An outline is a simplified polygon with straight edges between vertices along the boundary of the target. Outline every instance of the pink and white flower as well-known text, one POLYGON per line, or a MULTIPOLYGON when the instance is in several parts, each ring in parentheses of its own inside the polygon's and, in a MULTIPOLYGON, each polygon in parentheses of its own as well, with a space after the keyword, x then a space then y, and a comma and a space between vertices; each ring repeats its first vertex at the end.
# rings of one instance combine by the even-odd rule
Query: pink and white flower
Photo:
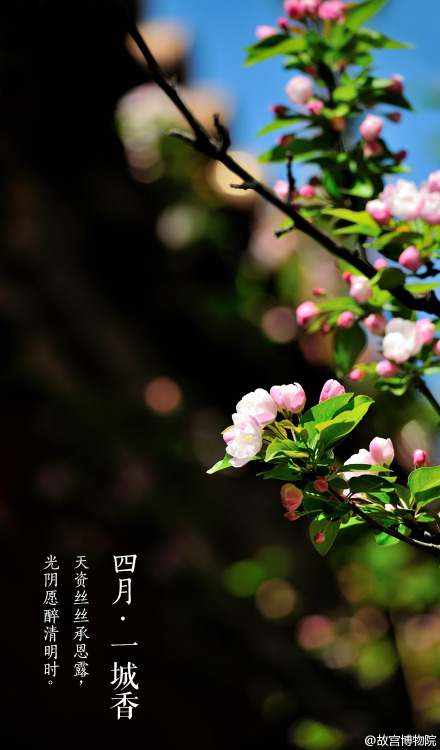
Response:
POLYGON ((320 395, 319 403, 328 399, 335 396, 343 394, 346 392, 344 387, 339 381, 332 379, 328 379, 324 385, 320 395))
POLYGON ((330 20, 339 23, 343 21, 345 8, 344 3, 337 0, 327 0, 320 5, 318 11, 318 15, 321 19, 326 20, 330 20))
POLYGON ((419 217, 429 224, 435 225, 440 224, 440 192, 432 192, 430 193, 425 193, 422 197, 421 203, 419 209, 419 217))
POLYGON ((299 75, 290 79, 287 84, 285 90, 288 97, 292 103, 300 106, 306 104, 309 99, 313 97, 313 87, 311 81, 306 76, 299 75))
POLYGON ((395 184, 386 186, 380 197, 387 205, 391 214, 400 218, 406 221, 412 220, 418 216, 419 211, 423 196, 419 191, 415 183, 404 179, 399 179, 395 184))
POLYGON ((300 304, 296 310, 296 316, 298 325, 302 326, 306 326, 310 324, 316 317, 320 312, 319 308, 311 301, 307 301, 300 304))
POLYGON ((265 425, 271 422, 275 419, 277 412, 277 406, 271 395, 264 389, 259 388, 247 394, 236 404, 236 413, 232 415, 234 424, 238 429, 242 429, 241 425, 247 422, 249 416, 256 420, 261 425, 265 425))
POLYGON ((369 113, 361 124, 359 130, 361 136, 366 142, 374 141, 378 138, 383 128, 384 122, 382 118, 378 116, 369 113))
POLYGON ((287 483, 282 486, 280 491, 282 504, 283 504, 287 511, 293 511, 297 509, 301 503, 303 498, 303 493, 300 488, 291 483, 287 483))
POLYGON ((421 333, 413 322, 399 318, 394 318, 386 324, 385 335, 382 344, 383 353, 386 358, 398 364, 399 364, 418 354, 423 345, 423 339, 421 333))
POLYGON ((424 345, 428 345, 432 343, 435 337, 436 329, 434 324, 431 319, 427 318, 423 318, 416 321, 415 326, 417 330, 420 334, 424 345))
POLYGON ((391 464, 394 459, 394 448, 391 439, 387 439, 376 437, 370 442, 369 451, 375 465, 387 467, 391 464))
POLYGON ((428 462, 427 455, 426 451, 419 449, 413 450, 413 462, 416 470, 423 467, 426 467, 428 462))
POLYGON ((399 373, 399 368, 393 363, 388 360, 381 360, 376 366, 376 374, 380 377, 384 379, 388 379, 394 377, 396 377, 399 373))
POLYGON ((324 108, 325 105, 323 101, 318 99, 312 99, 307 103, 307 107, 310 113, 316 116, 320 115, 320 114, 324 108))
POLYGON ((418 270, 423 264, 419 250, 414 246, 409 246, 401 253, 398 260, 401 265, 409 270, 414 272, 418 270))
POLYGON ((429 192, 440 192, 440 170, 437 170, 437 171, 430 174, 428 178, 428 182, 427 186, 429 192))
POLYGON ((387 203, 380 199, 376 199, 367 202, 366 207, 367 212, 369 213, 379 226, 388 225, 392 217, 388 207, 387 203))
POLYGON ((267 38, 278 34, 280 32, 277 28, 266 25, 258 25, 255 30, 255 35, 258 40, 261 41, 267 38))
POLYGON ((302 411, 306 402, 306 395, 302 387, 298 382, 293 384, 287 385, 273 386, 270 390, 270 395, 274 401, 279 410, 297 414, 302 411))
POLYGON ((235 427, 235 431, 234 438, 227 443, 226 452, 231 456, 230 463, 233 467, 238 468, 242 467, 258 454, 262 446, 262 431, 261 426, 255 417, 249 414, 245 420, 235 427))
POLYGON ((362 321, 369 333, 380 336, 384 334, 387 323, 386 318, 381 314, 377 313, 373 313, 368 316, 362 321))
POLYGON ((303 0, 285 0, 284 5, 284 12, 292 19, 296 20, 300 20, 305 17, 306 11, 303 0))
POLYGON ((350 328, 354 325, 355 321, 355 317, 352 312, 348 311, 343 311, 338 317, 337 322, 337 326, 343 328, 350 328))
POLYGON ((359 276, 352 275, 350 279, 350 288, 349 295, 357 302, 361 304, 365 302, 372 297, 372 290, 368 283, 368 279, 364 276, 358 275, 359 276))

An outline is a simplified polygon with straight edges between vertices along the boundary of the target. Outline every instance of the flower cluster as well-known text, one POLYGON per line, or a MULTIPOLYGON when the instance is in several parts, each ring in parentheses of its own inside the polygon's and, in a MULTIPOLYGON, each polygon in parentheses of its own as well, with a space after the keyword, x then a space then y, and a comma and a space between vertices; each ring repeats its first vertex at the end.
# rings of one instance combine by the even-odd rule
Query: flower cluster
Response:
POLYGON ((366 209, 377 222, 382 225, 389 223, 392 217, 406 221, 410 221, 419 218, 428 224, 433 225, 440 225, 440 170, 430 174, 427 181, 422 183, 419 188, 414 182, 403 179, 399 179, 395 184, 389 185, 380 193, 379 198, 366 204, 366 209))

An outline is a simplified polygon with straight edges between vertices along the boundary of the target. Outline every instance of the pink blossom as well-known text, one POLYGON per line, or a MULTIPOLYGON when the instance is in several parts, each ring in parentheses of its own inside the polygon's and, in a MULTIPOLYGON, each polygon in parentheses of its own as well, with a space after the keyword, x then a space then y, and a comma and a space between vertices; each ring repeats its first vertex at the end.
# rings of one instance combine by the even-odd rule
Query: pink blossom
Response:
POLYGON ((290 192, 289 184, 286 180, 278 179, 275 183, 273 187, 274 192, 276 193, 281 200, 287 200, 290 192))
POLYGON ((299 519, 300 517, 293 511, 289 511, 283 515, 286 519, 290 521, 295 521, 299 519))
POLYGON ((360 126, 359 131, 361 136, 364 140, 369 142, 377 139, 381 132, 383 128, 384 122, 382 118, 378 116, 369 113, 360 126))
POLYGON ((403 149, 401 149, 393 154, 393 158, 394 158, 396 162, 400 163, 401 161, 405 160, 408 154, 407 150, 403 149))
POLYGON ((420 449, 416 449, 413 453, 413 462, 416 470, 417 469, 427 466, 428 461, 427 459, 427 455, 426 451, 420 449))
POLYGON ((316 532, 314 536, 314 541, 316 544, 320 544, 324 542, 325 540, 325 534, 322 532, 316 532))
POLYGON ((284 12, 291 18, 295 20, 301 20, 305 15, 306 11, 304 5, 303 0, 285 0, 284 5, 284 12))
POLYGON ((312 289, 312 293, 317 296, 325 296, 327 293, 325 289, 321 287, 315 287, 312 289))
POLYGON ((398 318, 394 318, 386 325, 385 336, 382 343, 383 354, 386 358, 399 364, 418 354, 423 345, 423 339, 415 324, 408 320, 398 318))
POLYGON ((284 30, 287 30, 288 28, 288 20, 283 17, 279 17, 281 18, 278 18, 277 23, 278 27, 284 30))
POLYGON ((235 439, 237 435, 237 428, 236 428, 232 426, 227 429, 227 430, 223 432, 222 436, 225 442, 228 443, 235 439))
POLYGON ((242 467, 258 454, 262 446, 262 431, 261 426, 255 417, 249 414, 246 420, 237 429, 234 439, 227 444, 226 451, 231 457, 230 464, 236 468, 242 467))
POLYGON ((365 143, 363 147, 363 153, 365 158, 377 157, 384 153, 384 149, 381 143, 374 140, 372 140, 365 143))
POLYGON ((416 321, 415 326, 422 338, 424 345, 428 345, 432 343, 435 337, 436 329, 434 323, 428 318, 424 318, 416 321))
POLYGON ((289 110, 285 105, 284 105, 278 104, 280 105, 269 105, 268 110, 280 118, 284 117, 289 110))
POLYGON ((374 268, 379 271, 380 270, 383 268, 388 267, 388 263, 385 259, 381 258, 380 258, 376 260, 375 260, 373 264, 374 268))
POLYGON ((256 27, 255 32, 257 39, 261 41, 267 38, 275 35, 279 33, 277 28, 265 25, 261 25, 256 27))
POLYGON ((257 420, 260 425, 265 425, 271 422, 275 419, 277 412, 277 407, 274 400, 266 390, 259 388, 247 394, 236 404, 236 413, 232 415, 234 424, 238 429, 242 429, 242 423, 246 423, 248 417, 252 416, 252 418, 257 420))
POLYGON ((319 308, 311 301, 306 301, 298 306, 296 310, 296 315, 297 321, 300 326, 306 326, 311 323, 320 312, 319 308))
POLYGON ((417 217, 422 199, 422 195, 419 191, 415 183, 404 179, 400 179, 393 185, 388 185, 380 195, 380 197, 387 205, 392 215, 407 221, 411 220, 417 217))
POLYGON ((401 120, 402 115, 400 111, 395 111, 390 113, 389 112, 386 116, 391 122, 395 123, 399 123, 401 120))
POLYGON ((328 488, 328 484, 327 480, 323 477, 317 477, 313 484, 314 489, 318 492, 326 492, 328 488))
POLYGON ((316 16, 321 0, 301 0, 303 1, 303 5, 307 13, 307 15, 312 16, 316 16))
MULTIPOLYGON (((344 462, 344 467, 351 464, 358 464, 373 465, 374 461, 370 453, 366 449, 361 449, 358 454, 354 454, 348 459, 344 462)), ((342 473, 343 478, 347 481, 352 477, 360 476, 366 473, 373 473, 375 472, 357 471, 349 471, 342 473)))
POLYGON ((307 184, 300 188, 299 193, 300 196, 309 199, 313 198, 315 194, 315 188, 311 185, 307 184))
POLYGON ((320 114, 324 108, 325 105, 323 101, 318 99, 311 99, 307 104, 307 108, 309 109, 310 113, 316 116, 320 115, 320 114))
POLYGON ((366 207, 367 212, 369 213, 379 226, 387 225, 390 221, 392 217, 388 207, 387 203, 380 199, 376 199, 367 202, 366 207))
POLYGON ((321 402, 338 395, 340 395, 346 392, 344 386, 337 381, 338 380, 330 379, 325 383, 321 392, 319 402, 321 402))
POLYGON ((285 90, 291 102, 297 105, 305 105, 309 99, 313 96, 313 87, 308 77, 300 75, 290 79, 287 84, 285 90))
POLYGON ((423 264, 419 250, 414 246, 409 246, 400 254, 399 259, 399 263, 404 267, 409 270, 414 272, 418 270, 423 264))
POLYGON ((270 390, 270 394, 279 410, 285 411, 291 413, 297 414, 302 411, 306 402, 306 396, 303 389, 299 383, 295 383, 289 385, 273 386, 270 390))
POLYGON ((278 136, 276 141, 278 146, 287 147, 293 143, 294 137, 292 134, 284 134, 286 135, 282 135, 278 136))
POLYGON ((337 0, 328 0, 323 2, 318 9, 318 15, 321 19, 334 21, 338 23, 343 21, 345 8, 344 3, 337 0))
POLYGON ((391 439, 387 439, 376 437, 370 442, 369 448, 369 452, 373 460, 374 464, 387 467, 391 464, 394 458, 394 448, 391 439))
POLYGON ((432 173, 431 173, 428 178, 428 191, 431 192, 440 192, 440 170, 437 171, 432 173))
POLYGON ((404 77, 399 74, 393 74, 389 79, 393 82, 388 86, 388 90, 401 95, 403 92, 403 87, 404 77))
POLYGON ((363 380, 365 377, 365 373, 361 370, 357 368, 352 370, 349 374, 349 378, 353 381, 355 382, 363 380))
POLYGON ((349 295, 357 302, 361 304, 367 301, 372 295, 372 290, 368 283, 368 279, 364 276, 358 276, 352 275, 350 279, 350 288, 349 295))
POLYGON ((386 318, 381 314, 377 313, 373 313, 368 316, 362 321, 369 333, 380 336, 384 334, 387 323, 386 318))
POLYGON ((286 509, 288 511, 293 511, 297 509, 301 503, 303 498, 303 492, 299 488, 292 484, 288 483, 283 485, 280 491, 282 504, 286 509))
POLYGON ((338 317, 337 322, 337 326, 343 328, 351 328, 355 322, 355 318, 352 312, 348 311, 343 311, 338 317))
POLYGON ((433 352, 435 356, 440 357, 440 340, 437 340, 433 348, 433 352))
POLYGON ((342 279, 346 282, 344 283, 350 284, 352 275, 353 274, 349 271, 344 271, 342 274, 342 279))
POLYGON ((380 377, 384 379, 388 379, 394 377, 396 377, 399 373, 399 368, 393 363, 387 360, 381 360, 376 366, 376 374, 380 377))
POLYGON ((440 224, 440 192, 431 192, 423 195, 419 211, 419 217, 429 224, 435 225, 440 224))

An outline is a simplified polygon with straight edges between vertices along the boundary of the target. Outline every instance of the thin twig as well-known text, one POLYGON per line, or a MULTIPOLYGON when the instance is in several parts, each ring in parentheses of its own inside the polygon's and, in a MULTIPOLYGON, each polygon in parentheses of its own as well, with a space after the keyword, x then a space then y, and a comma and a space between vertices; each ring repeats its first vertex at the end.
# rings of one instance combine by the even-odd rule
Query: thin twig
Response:
POLYGON ((353 503, 351 503, 353 513, 361 518, 373 528, 377 530, 385 533, 399 540, 416 547, 436 556, 440 556, 440 546, 415 539, 411 537, 408 537, 393 529, 388 527, 384 527, 365 513, 357 506, 353 503))

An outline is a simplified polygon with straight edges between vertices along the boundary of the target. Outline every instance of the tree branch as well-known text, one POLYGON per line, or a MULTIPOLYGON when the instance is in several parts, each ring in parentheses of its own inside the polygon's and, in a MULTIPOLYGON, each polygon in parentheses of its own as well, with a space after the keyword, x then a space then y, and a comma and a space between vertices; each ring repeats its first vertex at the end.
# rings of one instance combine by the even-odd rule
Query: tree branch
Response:
MULTIPOLYGON (((297 209, 281 200, 271 189, 248 173, 227 151, 230 141, 227 129, 220 122, 219 115, 214 115, 214 121, 220 140, 211 138, 203 126, 183 102, 174 84, 169 82, 142 37, 134 21, 125 7, 119 4, 119 9, 123 15, 127 31, 138 47, 148 65, 152 77, 185 118, 194 133, 185 135, 182 131, 173 131, 173 134, 203 153, 209 158, 219 161, 242 180, 243 184, 238 187, 245 189, 252 189, 269 203, 277 208, 292 220, 296 228, 314 240, 334 256, 349 263, 363 275, 371 279, 377 273, 373 267, 302 216, 297 209)), ((410 309, 423 311, 440 317, 440 302, 433 293, 428 297, 415 297, 399 285, 391 291, 398 301, 410 309)))
POLYGON ((420 549, 422 549, 438 558, 440 555, 440 546, 409 537, 408 537, 393 529, 388 527, 384 527, 359 508, 359 507, 352 502, 351 507, 354 514, 361 518, 374 529, 385 533, 397 539, 420 549))

